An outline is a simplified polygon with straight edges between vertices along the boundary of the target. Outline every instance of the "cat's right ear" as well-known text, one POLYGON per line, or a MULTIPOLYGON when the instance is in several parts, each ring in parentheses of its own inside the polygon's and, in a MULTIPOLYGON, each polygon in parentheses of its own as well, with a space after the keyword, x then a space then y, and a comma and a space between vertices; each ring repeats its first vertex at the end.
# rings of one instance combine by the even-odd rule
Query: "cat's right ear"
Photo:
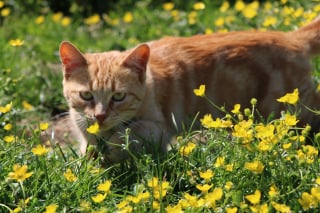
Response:
POLYGON ((59 51, 60 55, 60 58, 64 68, 64 74, 66 78, 70 77, 71 76, 73 71, 78 68, 83 66, 87 65, 87 64, 86 60, 80 51, 73 45, 69 42, 65 41, 61 43, 59 51))

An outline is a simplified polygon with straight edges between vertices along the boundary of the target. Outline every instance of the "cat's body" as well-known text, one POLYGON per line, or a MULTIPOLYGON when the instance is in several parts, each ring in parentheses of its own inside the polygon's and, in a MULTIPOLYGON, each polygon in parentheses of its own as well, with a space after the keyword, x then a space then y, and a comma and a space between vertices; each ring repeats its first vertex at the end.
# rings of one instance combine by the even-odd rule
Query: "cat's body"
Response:
MULTIPOLYGON (((87 54, 82 54, 68 42, 61 43, 60 54, 64 69, 64 94, 69 104, 71 117, 75 124, 81 143, 81 151, 85 152, 86 142, 95 143, 95 138, 85 131, 88 126, 96 121, 100 123, 102 136, 107 137, 116 144, 120 144, 124 142, 117 132, 123 132, 125 127, 131 128, 133 133, 156 143, 162 143, 162 149, 167 146, 172 136, 177 132, 173 118, 180 129, 183 122, 201 112, 200 116, 206 113, 212 113, 214 117, 221 116, 220 112, 209 104, 204 98, 196 97, 193 93, 193 89, 198 88, 201 83, 206 85, 206 96, 217 105, 230 109, 238 102, 243 108, 249 106, 251 97, 258 99, 258 111, 266 117, 273 112, 278 114, 284 109, 284 105, 275 100, 296 88, 299 89, 301 103, 313 109, 320 109, 320 95, 316 90, 311 78, 311 69, 310 58, 320 52, 320 18, 307 26, 294 32, 235 32, 223 34, 199 35, 188 38, 169 37, 143 44, 124 52, 112 51, 103 53, 87 54)), ((309 122, 316 132, 320 127, 320 118, 302 107, 302 112, 300 116, 301 126, 309 122)), ((116 162, 121 160, 125 155, 118 146, 109 145, 109 152, 106 157, 110 160, 116 162)), ((139 144, 134 147, 139 150, 139 144)))

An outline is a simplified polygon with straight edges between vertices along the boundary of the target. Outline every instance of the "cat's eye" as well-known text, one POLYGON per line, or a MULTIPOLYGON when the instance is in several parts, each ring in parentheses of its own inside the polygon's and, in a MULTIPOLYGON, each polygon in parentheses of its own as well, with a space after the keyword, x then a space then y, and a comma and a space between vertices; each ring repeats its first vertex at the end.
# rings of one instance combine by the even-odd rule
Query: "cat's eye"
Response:
POLYGON ((126 96, 126 93, 118 92, 119 93, 115 93, 112 97, 112 100, 115 102, 119 102, 124 100, 126 96))
POLYGON ((92 98, 94 98, 92 93, 87 91, 84 91, 79 93, 81 98, 86 101, 90 101, 94 99, 92 98))

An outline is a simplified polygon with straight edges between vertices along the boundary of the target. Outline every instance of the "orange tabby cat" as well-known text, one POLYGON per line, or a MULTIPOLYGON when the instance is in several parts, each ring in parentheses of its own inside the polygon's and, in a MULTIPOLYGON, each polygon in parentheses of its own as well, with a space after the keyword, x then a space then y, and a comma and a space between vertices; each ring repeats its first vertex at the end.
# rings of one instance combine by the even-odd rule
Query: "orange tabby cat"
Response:
MULTIPOLYGON (((319 18, 307 26, 293 32, 234 32, 222 34, 204 35, 197 35, 189 38, 169 37, 139 45, 134 48, 124 52, 114 51, 83 54, 69 42, 62 42, 60 49, 60 55, 63 66, 63 80, 64 94, 70 108, 70 114, 80 141, 81 152, 85 154, 87 143, 97 143, 96 137, 89 134, 86 130, 89 125, 98 121, 100 128, 99 136, 104 138, 111 143, 105 143, 105 157, 112 162, 120 162, 126 155, 121 146, 125 141, 122 136, 126 128, 130 128, 132 137, 138 141, 132 142, 132 148, 138 150, 143 146, 142 140, 152 141, 163 149, 167 147, 171 137, 177 132, 172 117, 180 129, 189 116, 194 116, 198 113, 212 113, 215 118, 220 112, 207 103, 203 98, 196 97, 192 90, 202 84, 206 84, 206 95, 216 104, 231 109, 235 103, 240 103, 242 107, 247 107, 253 97, 258 100, 258 110, 262 115, 267 116, 273 112, 278 114, 284 109, 284 105, 275 100, 298 87, 301 103, 311 108, 320 109, 320 95, 316 90, 311 78, 311 69, 310 58, 320 52, 320 20, 319 18)), ((320 119, 315 115, 301 106, 300 125, 309 123, 316 132, 320 129, 320 119)))

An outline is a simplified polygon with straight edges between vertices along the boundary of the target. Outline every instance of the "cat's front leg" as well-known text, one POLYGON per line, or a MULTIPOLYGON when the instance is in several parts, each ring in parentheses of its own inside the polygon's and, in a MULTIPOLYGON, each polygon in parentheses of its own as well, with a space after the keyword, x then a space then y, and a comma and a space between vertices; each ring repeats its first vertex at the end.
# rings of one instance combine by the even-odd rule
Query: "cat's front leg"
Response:
POLYGON ((139 121, 133 121, 123 126, 117 128, 112 135, 104 145, 105 147, 100 150, 106 160, 115 163, 123 161, 131 155, 138 155, 142 153, 157 153, 160 151, 166 151, 169 141, 169 134, 163 127, 160 123, 149 121, 141 120, 139 121))

